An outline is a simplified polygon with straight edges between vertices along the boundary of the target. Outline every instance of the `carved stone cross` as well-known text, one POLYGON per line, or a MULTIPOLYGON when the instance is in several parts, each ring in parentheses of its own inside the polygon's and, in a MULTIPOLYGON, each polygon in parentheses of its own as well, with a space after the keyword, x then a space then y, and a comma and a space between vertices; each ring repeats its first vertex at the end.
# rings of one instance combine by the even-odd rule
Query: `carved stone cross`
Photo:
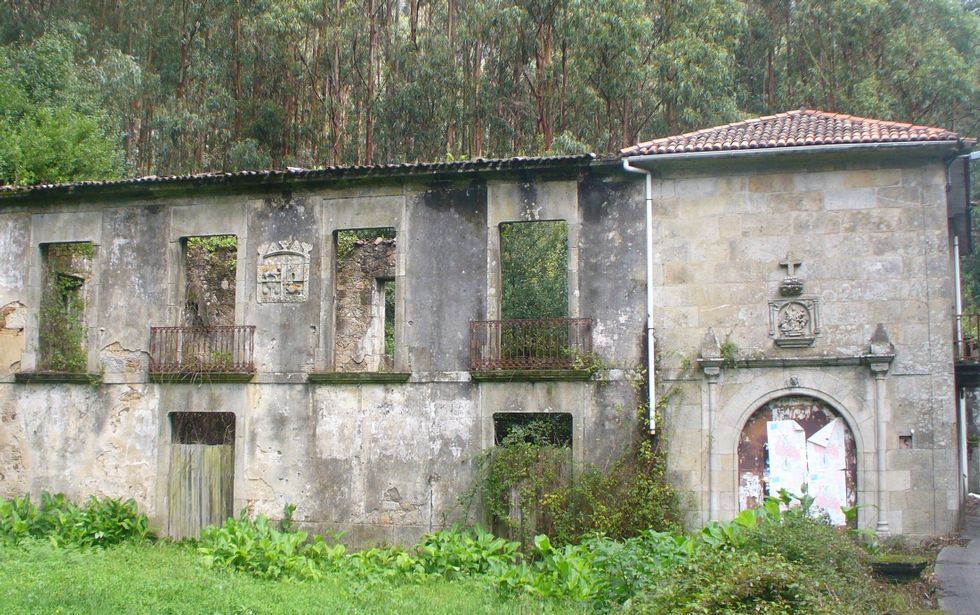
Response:
POLYGON ((788 253, 785 259, 779 262, 780 267, 786 267, 787 271, 787 277, 794 278, 795 268, 801 265, 802 261, 793 256, 792 253, 788 253))

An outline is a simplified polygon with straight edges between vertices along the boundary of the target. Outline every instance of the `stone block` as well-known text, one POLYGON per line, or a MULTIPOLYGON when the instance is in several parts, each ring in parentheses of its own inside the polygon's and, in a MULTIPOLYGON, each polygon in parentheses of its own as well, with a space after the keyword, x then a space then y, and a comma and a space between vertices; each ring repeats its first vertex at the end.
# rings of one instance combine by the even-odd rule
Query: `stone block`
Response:
POLYGON ((824 194, 824 201, 826 209, 831 210, 849 210, 870 209, 876 206, 874 189, 869 188, 852 188, 848 189, 835 189, 827 190, 824 194))
POLYGON ((790 173, 777 173, 773 174, 753 175, 748 177, 748 191, 756 193, 778 193, 791 192, 795 190, 795 184, 794 175, 790 173))
POLYGON ((785 192, 770 195, 769 202, 769 211, 773 214, 783 214, 791 212, 815 212, 823 209, 823 195, 819 192, 785 192))
POLYGON ((884 186, 895 186, 901 184, 902 178, 902 172, 897 169, 871 169, 867 170, 857 170, 847 171, 843 173, 842 182, 843 187, 848 188, 881 187, 884 186))
POLYGON ((885 473, 885 488, 890 491, 904 491, 911 488, 911 472, 906 470, 892 470, 885 473))

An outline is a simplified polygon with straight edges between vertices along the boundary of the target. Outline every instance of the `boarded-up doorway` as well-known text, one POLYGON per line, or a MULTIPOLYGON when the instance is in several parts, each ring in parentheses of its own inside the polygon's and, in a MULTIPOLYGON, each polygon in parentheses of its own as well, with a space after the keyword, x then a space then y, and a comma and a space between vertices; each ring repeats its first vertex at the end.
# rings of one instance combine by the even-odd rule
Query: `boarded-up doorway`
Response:
POLYGON ((235 415, 232 413, 176 412, 170 414, 172 437, 168 497, 169 509, 168 535, 173 538, 198 537, 202 528, 220 524, 233 515, 234 458, 235 415))
POLYGON ((815 499, 814 510, 826 513, 834 525, 844 525, 846 520, 842 509, 855 506, 857 493, 857 456, 854 436, 844 419, 824 401, 808 396, 788 396, 775 399, 757 409, 743 427, 738 444, 739 509, 761 505, 765 496, 778 496, 780 488, 799 496, 804 486, 815 499))

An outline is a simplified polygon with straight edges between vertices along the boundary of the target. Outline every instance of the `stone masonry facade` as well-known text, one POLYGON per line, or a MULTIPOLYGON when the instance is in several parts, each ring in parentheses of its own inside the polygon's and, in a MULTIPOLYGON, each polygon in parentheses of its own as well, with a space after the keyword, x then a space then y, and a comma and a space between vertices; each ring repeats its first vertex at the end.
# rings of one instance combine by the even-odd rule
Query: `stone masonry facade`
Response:
MULTIPOLYGON (((0 192, 0 496, 58 490, 76 498, 94 495, 133 497, 161 529, 167 526, 173 412, 217 412, 234 414, 234 507, 279 517, 285 503, 296 504, 295 521, 314 531, 343 530, 351 543, 405 542, 466 514, 458 500, 471 483, 474 458, 494 442, 494 413, 558 412, 571 414, 573 462, 608 465, 628 446, 640 402, 632 383, 646 364, 646 211, 644 178, 615 161, 580 157, 368 168, 362 170, 194 178, 0 192), (607 369, 581 378, 479 379, 469 369, 471 322, 500 318, 499 225, 530 220, 564 220, 568 229, 568 317, 591 319, 592 348, 607 369), (184 303, 182 248, 187 237, 235 236, 234 324, 254 326, 254 372, 239 381, 183 382, 150 377, 151 327, 181 325, 184 303), (93 245, 84 316, 88 381, 38 373, 38 316, 45 245, 84 241, 93 245), (390 365, 380 370, 352 368, 358 332, 343 329, 344 295, 363 305, 377 278, 395 280, 395 346, 390 365), (362 248, 372 283, 360 289, 336 262, 337 231, 389 227, 398 239, 362 248)), ((653 302, 658 410, 668 445, 668 476, 680 492, 690 526, 732 517, 762 483, 776 484, 783 454, 748 432, 750 424, 775 429, 798 418, 800 443, 831 460, 811 479, 858 506, 858 525, 892 533, 930 536, 955 529, 963 495, 958 482, 953 354, 953 287, 946 164, 958 151, 946 145, 927 144, 917 148, 755 156, 637 158, 651 174, 653 302), (847 443, 847 466, 831 454, 835 437, 847 443), (788 407, 817 408, 796 417, 788 407)))

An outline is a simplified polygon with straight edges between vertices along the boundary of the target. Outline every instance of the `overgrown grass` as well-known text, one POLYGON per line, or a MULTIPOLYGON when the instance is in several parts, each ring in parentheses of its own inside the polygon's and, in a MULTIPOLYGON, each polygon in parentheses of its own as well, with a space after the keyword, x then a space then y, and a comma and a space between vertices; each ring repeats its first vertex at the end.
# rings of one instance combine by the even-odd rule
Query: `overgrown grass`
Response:
POLYGON ((227 570, 202 568, 200 557, 188 546, 165 543, 136 545, 126 544, 103 550, 60 549, 39 541, 27 541, 17 547, 0 546, 0 603, 6 613, 353 613, 421 613, 431 614, 486 613, 573 613, 582 610, 574 604, 524 595, 506 596, 496 591, 486 578, 477 577, 451 581, 434 579, 420 584, 390 583, 352 583, 347 575, 329 574, 317 582, 270 581, 227 570))
POLYGON ((782 494, 756 509, 743 511, 729 523, 712 523, 695 534, 646 530, 624 541, 596 534, 576 544, 553 544, 547 535, 537 535, 526 549, 482 530, 455 528, 430 533, 413 547, 374 547, 353 553, 334 540, 295 531, 291 526, 292 507, 287 505, 284 519, 277 528, 266 517, 230 519, 222 526, 205 530, 200 541, 154 543, 145 532, 145 519, 131 502, 90 499, 83 508, 46 494, 37 508, 25 497, 0 503, 0 604, 20 612, 384 612, 418 610, 425 612, 608 612, 624 608, 631 613, 858 613, 901 612, 931 606, 929 594, 920 599, 874 578, 869 567, 870 550, 880 554, 881 547, 867 542, 867 534, 830 526, 826 518, 810 516, 813 497, 782 494))

